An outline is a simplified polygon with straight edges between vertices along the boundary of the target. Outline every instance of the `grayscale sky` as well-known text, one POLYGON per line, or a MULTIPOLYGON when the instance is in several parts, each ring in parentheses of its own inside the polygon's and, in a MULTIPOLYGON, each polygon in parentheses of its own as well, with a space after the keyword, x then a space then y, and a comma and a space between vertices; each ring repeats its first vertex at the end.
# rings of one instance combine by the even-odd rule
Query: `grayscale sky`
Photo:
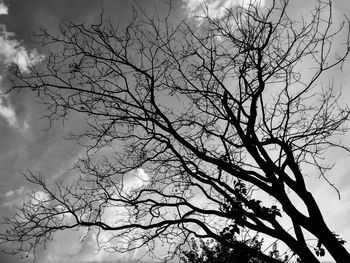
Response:
MULTIPOLYGON (((16 205, 20 205, 25 195, 32 187, 24 178, 22 173, 29 169, 35 172, 39 172, 50 181, 68 177, 67 168, 71 168, 77 159, 81 150, 78 145, 64 139, 66 133, 83 125, 80 120, 70 120, 62 126, 62 122, 57 122, 48 130, 48 122, 41 118, 45 113, 44 108, 36 102, 36 97, 28 92, 22 92, 9 95, 0 95, 0 216, 6 216, 12 213, 16 205)), ((24 73, 27 69, 27 63, 35 64, 39 63, 45 55, 45 50, 38 45, 33 37, 40 27, 45 27, 53 31, 57 30, 58 23, 69 20, 87 23, 94 20, 103 9, 104 14, 112 17, 116 22, 125 23, 130 19, 132 10, 131 5, 134 1, 124 0, 0 0, 0 91, 6 90, 6 69, 12 63, 18 63, 20 68, 24 73)), ((335 232, 339 233, 343 239, 348 241, 346 247, 350 251, 350 165, 350 156, 335 151, 328 158, 337 163, 329 175, 331 180, 341 190, 341 200, 339 200, 335 191, 323 181, 319 180, 316 175, 310 175, 308 182, 323 210, 326 220, 335 232)), ((95 252, 92 238, 83 241, 79 241, 80 236, 69 233, 59 233, 45 251, 39 254, 38 262, 81 262, 86 261, 103 262, 119 259, 114 262, 130 262, 138 257, 138 253, 119 255, 95 252)), ((344 101, 350 101, 350 59, 345 65, 342 73, 338 73, 334 76, 336 85, 342 83, 344 101)), ((172 6, 180 15, 188 16, 199 7, 201 0, 172 0, 172 6)), ((169 9, 168 0, 139 0, 134 2, 151 14, 156 7, 159 13, 165 12, 169 9)), ((291 0, 290 15, 301 15, 308 16, 308 11, 315 1, 291 0)), ((213 15, 220 15, 223 7, 229 7, 243 0, 206 0, 213 15)), ((334 21, 345 15, 350 16, 350 0, 334 0, 334 21)), ((18 257, 0 254, 0 262, 22 262, 18 257)), ((343 142, 350 144, 350 134, 343 142)))

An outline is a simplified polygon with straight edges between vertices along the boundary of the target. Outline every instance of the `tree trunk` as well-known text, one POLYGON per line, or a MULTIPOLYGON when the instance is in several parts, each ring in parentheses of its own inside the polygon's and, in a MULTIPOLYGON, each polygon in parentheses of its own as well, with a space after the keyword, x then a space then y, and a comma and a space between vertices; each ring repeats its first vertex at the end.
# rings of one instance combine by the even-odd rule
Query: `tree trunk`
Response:
POLYGON ((337 238, 334 233, 330 231, 326 224, 323 222, 318 230, 318 234, 316 235, 327 250, 332 256, 337 263, 349 263, 350 261, 350 255, 349 253, 337 238))
POLYGON ((338 239, 334 233, 330 230, 326 224, 320 211, 316 201, 313 197, 309 192, 306 198, 308 203, 310 218, 306 228, 311 233, 317 238, 318 238, 323 245, 331 255, 337 263, 350 263, 350 255, 349 253, 338 239))
POLYGON ((302 262, 303 263, 320 263, 315 254, 305 245, 300 243, 301 242, 295 241, 293 245, 289 244, 288 244, 293 251, 299 256, 302 262))

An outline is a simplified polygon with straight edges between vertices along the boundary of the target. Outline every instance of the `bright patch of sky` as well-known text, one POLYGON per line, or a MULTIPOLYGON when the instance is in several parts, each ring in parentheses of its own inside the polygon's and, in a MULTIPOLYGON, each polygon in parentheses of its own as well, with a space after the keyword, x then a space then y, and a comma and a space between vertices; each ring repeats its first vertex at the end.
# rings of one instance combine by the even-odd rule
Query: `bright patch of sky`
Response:
MULTIPOLYGON (((5 25, 0 25, 0 71, 5 69, 12 64, 17 64, 19 70, 23 73, 29 73, 29 67, 38 63, 43 60, 44 56, 39 54, 36 50, 29 51, 18 41, 14 38, 15 34, 7 31, 5 25)), ((18 120, 14 109, 8 99, 6 95, 0 95, 0 116, 4 118, 10 127, 18 128, 25 131, 28 127, 27 123, 20 125, 18 120)), ((0 15, 8 15, 8 7, 2 2, 0 2, 0 15)), ((2 78, 0 74, 0 93, 2 90, 1 84, 2 78)))
POLYGON ((0 98, 0 115, 5 118, 9 125, 13 127, 14 125, 15 127, 17 123, 17 119, 14 111, 11 105, 6 105, 6 98, 7 97, 3 96, 1 97, 0 98))
MULTIPOLYGON (((0 116, 4 119, 5 119, 9 127, 15 128, 20 131, 25 131, 27 130, 29 126, 27 122, 25 120, 21 122, 17 117, 16 114, 15 110, 12 105, 9 99, 7 98, 10 97, 6 94, 2 95, 0 95, 0 116)), ((0 85, 1 83, 1 77, 0 75, 0 85)), ((0 92, 1 90, 1 85, 0 87, 0 92)))
POLYGON ((7 14, 8 14, 8 8, 1 0, 0 5, 0 15, 7 14))
MULTIPOLYGON (((108 248, 113 247, 114 241, 113 237, 115 233, 107 231, 100 232, 97 238, 97 229, 92 228, 90 229, 82 228, 77 231, 67 231, 64 233, 55 233, 53 241, 49 244, 48 248, 44 253, 41 258, 44 262, 61 262, 64 258, 65 262, 88 261, 92 259, 95 262, 105 262, 116 258, 116 254, 108 252, 108 248), (101 245, 99 248, 97 244, 101 245)), ((0 205, 6 207, 13 209, 22 205, 23 201, 30 201, 34 208, 39 202, 48 200, 48 194, 40 190, 33 193, 28 187, 24 185, 15 190, 11 190, 1 195, 5 201, 0 205)), ((144 169, 140 168, 130 173, 125 182, 125 191, 129 192, 148 184, 151 177, 146 173, 144 169)), ((103 213, 103 221, 112 226, 117 224, 116 222, 124 220, 128 211, 122 207, 107 207, 103 213)), ((144 254, 137 250, 132 252, 118 255, 119 262, 129 262, 130 259, 136 259, 144 254)), ((69 220, 70 218, 69 214, 66 214, 64 219, 69 220)))
POLYGON ((43 56, 38 53, 35 49, 31 51, 27 51, 25 47, 19 42, 15 39, 13 39, 15 33, 7 32, 5 25, 1 25, 0 30, 0 61, 3 66, 8 66, 13 63, 17 64, 21 72, 28 73, 30 66, 38 63, 43 60, 43 56))
POLYGON ((210 17, 220 18, 224 16, 226 12, 226 10, 232 8, 236 6, 241 6, 246 7, 250 5, 264 6, 266 0, 183 0, 185 9, 188 11, 188 16, 201 16, 207 11, 210 17))
MULTIPOLYGON (((117 258, 119 262, 133 262, 144 255, 141 250, 137 250, 121 254, 117 254, 113 253, 113 247, 117 241, 120 247, 119 239, 114 239, 115 232, 111 231, 102 231, 98 232, 96 228, 81 228, 76 231, 67 231, 55 233, 54 238, 48 245, 47 250, 43 251, 39 262, 93 262, 109 262, 117 258)), ((148 184, 150 177, 144 170, 140 168, 130 173, 125 182, 125 191, 131 191, 148 184)), ((120 222, 128 219, 124 217, 128 214, 128 211, 121 206, 104 208, 102 219, 105 223, 115 226, 120 222)), ((10 191, 5 194, 8 199, 14 198, 16 201, 28 191, 27 187, 22 187, 14 191, 10 191)), ((38 200, 47 200, 47 195, 41 191, 36 191, 34 197, 38 200)), ((18 202, 9 202, 8 206, 18 205, 18 202)), ((32 199, 32 203, 35 205, 37 201, 32 199)), ((66 220, 70 220, 70 216, 65 216, 66 220)))

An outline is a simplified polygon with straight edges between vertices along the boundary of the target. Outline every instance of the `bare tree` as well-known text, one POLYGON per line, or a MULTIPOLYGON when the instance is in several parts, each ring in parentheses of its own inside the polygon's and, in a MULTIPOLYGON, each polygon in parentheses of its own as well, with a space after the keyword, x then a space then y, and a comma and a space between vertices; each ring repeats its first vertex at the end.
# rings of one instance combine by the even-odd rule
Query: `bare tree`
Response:
POLYGON ((86 120, 88 128, 74 137, 87 144, 86 156, 77 163, 77 180, 71 184, 58 183, 55 187, 48 185, 42 177, 28 172, 27 180, 41 186, 48 195, 44 198, 33 195, 14 217, 6 219, 10 229, 1 236, 4 240, 20 242, 17 252, 34 250, 38 244, 45 244, 57 230, 85 227, 111 232, 111 243, 116 251, 128 251, 143 246, 154 247, 164 242, 174 253, 191 236, 213 238, 225 246, 231 245, 220 233, 223 227, 228 231, 237 227, 251 229, 282 241, 306 263, 319 262, 317 255, 323 255, 326 249, 337 262, 350 262, 350 255, 343 246, 344 241, 329 229, 311 192, 307 189, 305 179, 310 167, 317 168, 320 177, 328 180, 325 173, 331 167, 322 161, 328 149, 337 148, 349 151, 348 147, 339 143, 339 136, 348 131, 349 108, 339 102, 340 93, 324 79, 325 73, 341 67, 349 51, 348 21, 336 26, 332 22, 331 1, 318 1, 311 17, 296 21, 288 16, 288 0, 279 0, 261 8, 254 5, 227 10, 224 18, 214 19, 208 15, 194 19, 186 19, 174 25, 169 16, 164 19, 146 17, 132 20, 124 29, 102 16, 99 23, 91 25, 68 23, 63 25, 59 37, 43 30, 42 43, 52 51, 43 64, 31 67, 31 74, 23 74, 14 67, 13 90, 30 89, 36 91, 48 109, 50 121, 69 118, 69 114, 77 114, 86 120), (141 168, 148 174, 138 186, 129 186, 130 174, 141 168), (118 212, 114 221, 104 215, 109 208, 118 212), (262 193, 273 198, 275 204, 270 203, 256 193, 262 193), (333 45, 337 38, 345 35, 345 42, 338 46, 333 45), (308 211, 300 210, 295 202, 297 196, 308 211), (315 238, 314 244, 307 244, 308 234, 315 238), (286 221, 292 226, 291 230, 285 229, 286 221))

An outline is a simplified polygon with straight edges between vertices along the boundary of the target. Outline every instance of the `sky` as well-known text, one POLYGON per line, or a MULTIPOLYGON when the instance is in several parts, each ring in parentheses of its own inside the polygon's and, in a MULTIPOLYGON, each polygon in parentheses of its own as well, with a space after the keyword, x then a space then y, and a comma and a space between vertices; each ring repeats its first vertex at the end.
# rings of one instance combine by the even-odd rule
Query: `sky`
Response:
MULTIPOLYGON (((34 172, 39 172, 52 182, 70 175, 67 169, 72 167, 77 160, 82 151, 80 146, 64 139, 67 133, 83 124, 80 119, 72 119, 64 124, 57 122, 48 130, 48 121, 40 117, 45 113, 44 107, 37 103, 37 99, 29 91, 0 96, 0 216, 10 215, 16 206, 21 204, 26 193, 33 187, 24 178, 22 173, 29 169, 34 172)), ((20 70, 24 73, 28 71, 28 64, 38 64, 44 59, 46 52, 35 40, 34 36, 40 27, 46 27, 55 32, 59 23, 69 20, 87 23, 94 20, 102 10, 108 16, 121 23, 126 23, 130 18, 132 10, 131 5, 132 1, 123 0, 0 0, 0 92, 8 88, 5 81, 7 68, 13 63, 18 63, 20 70)), ((337 162, 331 173, 331 180, 337 185, 341 192, 341 197, 339 201, 335 191, 328 185, 317 178, 311 177, 308 182, 320 205, 327 223, 346 240, 350 243, 350 189, 349 164, 350 156, 335 152, 326 158, 337 162)), ((124 255, 115 255, 102 252, 98 253, 94 252, 94 241, 92 237, 88 237, 81 241, 81 236, 68 233, 59 233, 45 251, 40 253, 38 262, 80 262, 92 260, 96 262, 104 262, 114 260, 118 262, 130 262, 139 257, 138 252, 124 255)), ((201 0, 172 0, 172 6, 184 16, 192 16, 200 11, 201 0)), ((220 16, 224 8, 228 8, 235 4, 244 4, 244 0, 206 0, 210 14, 220 16)), ((350 60, 345 64, 343 72, 337 74, 336 83, 342 83, 344 91, 343 96, 344 101, 350 101, 350 77, 347 73, 350 69, 350 60)), ((135 2, 149 13, 155 8, 161 11, 167 11, 169 0, 140 0, 135 2)), ((295 14, 302 13, 307 16, 307 11, 313 1, 292 0, 290 11, 295 14)), ((334 5, 334 14, 339 17, 343 14, 350 16, 350 0, 335 0, 334 5)), ((23 262, 16 256, 0 254, 0 262, 23 262)), ((350 143, 350 135, 343 140, 350 143)), ((260 1, 261 6, 266 1, 260 1)))

